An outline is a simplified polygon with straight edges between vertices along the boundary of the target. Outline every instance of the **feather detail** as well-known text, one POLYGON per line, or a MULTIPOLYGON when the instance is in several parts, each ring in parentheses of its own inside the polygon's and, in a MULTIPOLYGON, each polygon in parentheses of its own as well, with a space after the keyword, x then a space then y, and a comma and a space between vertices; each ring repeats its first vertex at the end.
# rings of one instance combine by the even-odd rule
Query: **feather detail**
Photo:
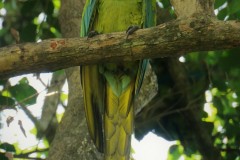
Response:
POLYGON ((126 160, 129 158, 130 150, 131 135, 133 130, 133 110, 132 101, 134 94, 133 96, 135 86, 134 85, 134 81, 132 81, 122 93, 120 96, 115 95, 110 85, 107 86, 106 93, 108 95, 106 98, 106 112, 104 121, 105 127, 104 125, 105 131, 105 155, 106 159, 112 160, 115 159, 119 160, 121 159, 126 160), (120 158, 115 158, 118 157, 120 158))
MULTIPOLYGON (((138 93, 142 83, 148 60, 143 61, 129 62, 110 63, 99 65, 93 65, 81 66, 81 81, 83 89, 86 117, 90 135, 98 149, 105 154, 105 160, 129 160, 130 151, 131 135, 133 130, 134 110, 133 105, 134 93, 138 93)), ((155 23, 154 16, 154 12, 155 0, 87 0, 84 9, 81 28, 81 37, 87 36, 90 30, 94 30, 100 33, 106 33, 122 31, 126 30, 129 26, 134 25, 149 27, 155 23)))
POLYGON ((99 0, 87 0, 85 4, 85 6, 83 12, 81 24, 81 29, 80 36, 83 37, 87 36, 88 32, 89 34, 89 29, 91 29, 91 26, 95 18, 95 14, 97 10, 97 5, 98 7, 99 0))
POLYGON ((103 136, 103 122, 102 118, 104 110, 104 101, 105 97, 104 92, 105 88, 104 84, 105 84, 104 80, 102 76, 99 72, 98 66, 96 65, 90 65, 92 66, 87 66, 81 67, 81 75, 85 75, 81 77, 81 83, 82 83, 84 99, 85 105, 84 104, 85 110, 86 118, 90 135, 99 151, 103 152, 103 148, 104 143, 103 136))
MULTIPOLYGON (((143 7, 142 9, 144 17, 143 16, 144 20, 143 23, 143 27, 146 28, 152 27, 156 25, 156 0, 143 0, 143 7)), ((147 66, 149 62, 149 60, 147 59, 145 59, 140 62, 139 67, 138 74, 135 86, 136 86, 136 88, 135 92, 136 96, 139 94, 140 90, 143 80, 147 66)))

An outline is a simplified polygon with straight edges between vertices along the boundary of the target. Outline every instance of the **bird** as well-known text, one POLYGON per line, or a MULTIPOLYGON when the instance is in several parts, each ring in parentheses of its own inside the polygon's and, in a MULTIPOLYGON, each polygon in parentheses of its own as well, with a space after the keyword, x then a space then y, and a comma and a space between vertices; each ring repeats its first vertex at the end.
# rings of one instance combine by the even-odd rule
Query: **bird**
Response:
MULTIPOLYGON (((99 64, 84 65, 80 66, 81 85, 83 90, 84 104, 86 119, 90 136, 92 139, 97 149, 104 154, 104 160, 129 160, 131 147, 131 136, 133 132, 134 124, 134 109, 133 105, 134 99, 139 92, 144 76, 148 60, 137 60, 139 61, 118 62, 112 63, 110 62, 99 64)), ((146 28, 154 26, 156 23, 156 0, 87 0, 84 7, 81 24, 81 32, 79 36, 91 38, 95 35, 115 32, 126 31, 127 33, 127 37, 137 30, 139 28, 146 28)))

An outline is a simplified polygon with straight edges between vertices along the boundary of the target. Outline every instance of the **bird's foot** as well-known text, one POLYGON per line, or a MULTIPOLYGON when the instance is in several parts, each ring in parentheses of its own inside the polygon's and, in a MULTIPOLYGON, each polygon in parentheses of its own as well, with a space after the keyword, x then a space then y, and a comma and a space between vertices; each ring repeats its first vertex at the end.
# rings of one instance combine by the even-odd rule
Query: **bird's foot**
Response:
POLYGON ((141 28, 138 26, 131 26, 129 27, 128 28, 126 32, 127 36, 126 39, 128 39, 128 36, 132 34, 139 29, 141 28))
POLYGON ((99 35, 99 33, 97 31, 93 30, 92 32, 91 30, 88 34, 87 38, 91 38, 97 35, 99 35))

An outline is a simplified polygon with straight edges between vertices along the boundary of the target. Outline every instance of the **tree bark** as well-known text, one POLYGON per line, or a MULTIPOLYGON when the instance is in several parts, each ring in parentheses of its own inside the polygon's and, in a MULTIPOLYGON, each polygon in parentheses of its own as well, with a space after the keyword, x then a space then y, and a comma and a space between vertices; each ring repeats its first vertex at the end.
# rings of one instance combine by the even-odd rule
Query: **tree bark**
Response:
POLYGON ((206 1, 200 0, 180 0, 182 1, 176 0, 170 0, 175 10, 175 14, 176 14, 178 18, 182 18, 191 17, 195 15, 196 14, 203 14, 211 16, 214 16, 214 0, 204 0, 206 1))
MULTIPOLYGON (((220 21, 203 13, 199 13, 191 17, 174 20, 160 25, 159 26, 140 30, 135 33, 126 40, 126 34, 122 32, 101 35, 91 38, 73 38, 59 39, 45 40, 39 43, 30 43, 20 44, 4 47, 0 49, 0 79, 27 73, 40 72, 48 72, 79 65, 119 61, 130 61, 148 58, 158 58, 174 56, 178 56, 195 51, 204 51, 225 49, 234 48, 240 46, 240 21, 220 21)), ((68 23, 69 30, 73 30, 73 26, 76 26, 76 24, 70 27, 68 23)))
MULTIPOLYGON (((66 70, 67 80, 68 80, 69 92, 68 105, 62 120, 57 130, 57 132, 51 145, 49 153, 48 160, 65 160, 69 159, 74 160, 86 160, 95 159, 93 160, 101 159, 101 156, 96 149, 92 142, 88 133, 88 129, 86 123, 84 109, 83 104, 83 100, 82 91, 80 85, 80 74, 79 67, 74 67, 66 70)), ((59 16, 62 33, 64 37, 74 37, 79 35, 80 27, 81 14, 85 0, 78 1, 80 0, 62 0, 61 3, 60 18, 59 16)), ((63 65, 64 63, 60 64, 63 65)))

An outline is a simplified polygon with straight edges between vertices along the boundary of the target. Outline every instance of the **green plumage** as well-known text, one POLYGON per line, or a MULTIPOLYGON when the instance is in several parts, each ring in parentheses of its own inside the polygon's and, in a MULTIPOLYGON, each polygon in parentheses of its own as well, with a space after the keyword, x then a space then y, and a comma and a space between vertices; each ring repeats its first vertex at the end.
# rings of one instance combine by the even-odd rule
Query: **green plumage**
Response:
MULTIPOLYGON (((134 114, 133 104, 134 94, 139 92, 142 82, 147 64, 147 60, 142 61, 110 63, 96 65, 84 66, 81 67, 81 78, 84 95, 86 117, 90 135, 100 152, 104 152, 106 160, 129 160, 130 150, 131 136, 133 129, 133 120, 134 114)), ((112 32, 125 31, 129 26, 136 25, 143 28, 155 25, 155 0, 87 0, 84 10, 81 29, 81 36, 85 36, 92 30, 98 31, 100 33, 108 33, 112 32)))

